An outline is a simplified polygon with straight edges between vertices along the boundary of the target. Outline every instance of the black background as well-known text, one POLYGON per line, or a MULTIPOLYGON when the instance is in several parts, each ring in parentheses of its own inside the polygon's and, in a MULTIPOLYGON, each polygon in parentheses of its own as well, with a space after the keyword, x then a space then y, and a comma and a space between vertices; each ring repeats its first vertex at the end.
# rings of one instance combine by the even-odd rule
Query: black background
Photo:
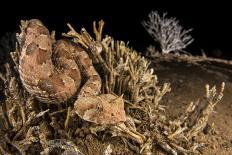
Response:
MULTIPOLYGON (((232 55, 232 48, 231 44, 232 38, 232 12, 231 5, 222 1, 218 2, 201 2, 193 1, 195 2, 187 1, 179 2, 149 1, 142 1, 138 2, 128 1, 109 1, 102 2, 98 1, 58 1, 47 4, 49 2, 39 1, 29 1, 24 3, 20 2, 17 4, 14 2, 0 6, 8 11, 2 9, 0 14, 1 22, 1 28, 0 35, 2 35, 6 32, 13 31, 19 31, 19 24, 21 19, 26 19, 37 18, 41 19, 50 30, 55 30, 58 32, 67 32, 68 30, 66 23, 69 22, 79 31, 81 27, 85 27, 90 33, 92 29, 92 21, 102 19, 106 22, 105 29, 105 33, 113 36, 114 38, 130 42, 130 45, 134 47, 138 51, 142 52, 148 45, 153 43, 152 38, 147 33, 141 24, 141 22, 147 18, 148 13, 152 10, 156 10, 161 13, 167 12, 169 17, 175 17, 179 20, 181 25, 186 29, 193 28, 192 35, 195 40, 186 50, 191 53, 199 53, 203 50, 207 54, 211 56, 215 56, 215 51, 221 51, 223 58, 231 59, 232 55)), ((58 38, 61 33, 57 33, 58 38)))

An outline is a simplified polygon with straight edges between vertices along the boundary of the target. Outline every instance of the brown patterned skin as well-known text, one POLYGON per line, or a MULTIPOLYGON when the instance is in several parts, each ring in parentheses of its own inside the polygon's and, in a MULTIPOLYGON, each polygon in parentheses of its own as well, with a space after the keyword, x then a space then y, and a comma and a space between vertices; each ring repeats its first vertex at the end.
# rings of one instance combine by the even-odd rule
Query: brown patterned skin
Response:
POLYGON ((121 100, 117 100, 119 104, 111 104, 110 102, 116 97, 110 94, 105 94, 101 97, 96 95, 100 94, 101 84, 101 78, 92 65, 92 61, 84 50, 79 45, 67 40, 60 40, 56 41, 51 36, 47 28, 38 19, 34 19, 27 22, 19 36, 21 44, 21 52, 19 64, 19 71, 21 80, 27 91, 36 97, 40 101, 48 103, 60 103, 66 101, 76 93, 78 93, 78 98, 74 105, 77 114, 88 121, 94 122, 100 124, 106 122, 106 124, 113 124, 125 120, 124 104, 122 98, 121 100), (81 104, 87 97, 93 102, 88 102, 91 104, 81 104), (105 115, 104 118, 97 118, 98 114, 105 115), (105 107, 104 114, 99 107, 105 107), (109 107, 121 107, 114 110, 109 107), (91 113, 87 116, 85 112, 91 113), (102 98, 107 102, 102 102, 102 98), (106 114, 107 112, 111 114, 106 114))
POLYGON ((48 30, 39 20, 30 20, 27 26, 24 30, 20 35, 23 41, 20 59, 19 66, 20 77, 26 89, 37 98, 42 101, 51 103, 52 102, 59 103, 65 101, 75 94, 78 90, 80 96, 94 95, 99 94, 101 87, 101 78, 93 67, 92 62, 87 53, 79 46, 69 41, 63 40, 53 41, 48 30), (80 91, 77 89, 81 86, 81 82, 85 82, 80 91), (83 81, 85 79, 88 81, 83 81))
POLYGON ((78 106, 75 106, 75 110, 78 114, 80 116, 85 120, 99 124, 116 124, 119 122, 126 121, 126 118, 124 108, 124 102, 122 96, 118 97, 113 96, 115 95, 109 94, 102 94, 98 96, 79 97, 81 98, 78 99, 78 106))

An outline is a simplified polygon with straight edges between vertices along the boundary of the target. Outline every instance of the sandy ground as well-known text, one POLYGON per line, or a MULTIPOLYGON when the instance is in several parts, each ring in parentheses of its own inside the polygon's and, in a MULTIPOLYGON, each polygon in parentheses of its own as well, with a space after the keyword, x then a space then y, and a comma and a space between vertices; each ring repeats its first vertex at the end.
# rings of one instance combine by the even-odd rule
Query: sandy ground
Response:
POLYGON ((201 154, 208 155, 228 155, 232 154, 232 65, 222 63, 214 62, 210 62, 204 61, 196 64, 192 63, 179 61, 174 59, 164 60, 159 60, 153 59, 152 64, 160 82, 161 83, 166 82, 170 82, 171 84, 172 91, 164 97, 163 104, 167 105, 167 114, 172 118, 174 118, 181 114, 188 104, 192 101, 196 101, 200 97, 204 95, 205 91, 205 84, 210 84, 210 86, 216 85, 218 88, 223 80, 226 84, 223 100, 216 106, 215 111, 210 118, 209 124, 214 132, 210 133, 203 133, 199 135, 196 139, 204 144, 204 148, 201 154))
MULTIPOLYGON (((209 128, 210 132, 205 131, 196 137, 196 141, 204 143, 203 148, 201 153, 204 155, 232 155, 232 65, 226 63, 210 61, 203 61, 196 63, 189 61, 184 61, 174 58, 156 58, 150 59, 152 62, 151 67, 154 68, 155 73, 158 77, 160 84, 167 82, 171 83, 172 91, 163 97, 162 104, 166 105, 166 114, 172 119, 176 118, 185 110, 187 106, 191 101, 195 101, 199 98, 203 96, 205 92, 205 84, 210 84, 210 86, 216 85, 219 88, 222 82, 226 83, 223 100, 215 107, 215 111, 211 116, 209 122, 209 128)), ((106 148, 109 143, 114 143, 114 149, 118 149, 120 153, 123 148, 124 154, 132 154, 128 148, 127 149, 120 139, 114 138, 113 142, 111 138, 107 139, 107 138, 101 141, 101 137, 90 136, 85 138, 85 141, 80 141, 79 146, 83 146, 80 150, 89 155, 102 154, 102 150, 106 148)), ((4 87, 0 87, 0 97, 3 96, 4 87)), ((5 61, 0 61, 2 63, 5 61)))

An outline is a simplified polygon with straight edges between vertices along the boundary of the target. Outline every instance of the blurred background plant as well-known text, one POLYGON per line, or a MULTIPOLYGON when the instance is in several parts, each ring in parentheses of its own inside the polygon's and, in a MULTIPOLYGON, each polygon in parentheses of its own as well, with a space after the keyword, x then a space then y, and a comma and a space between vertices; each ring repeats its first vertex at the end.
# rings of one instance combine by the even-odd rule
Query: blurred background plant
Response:
MULTIPOLYGON (((160 52, 166 54, 166 53, 175 52, 183 52, 183 51, 187 46, 193 42, 193 39, 189 33, 190 31, 191 33, 192 29, 185 30, 179 23, 179 22, 180 21, 173 17, 167 17, 167 13, 163 13, 161 16, 157 11, 151 11, 148 16, 149 19, 147 21, 143 21, 142 24, 146 30, 158 45, 160 47, 156 47, 154 48, 156 49, 160 49, 160 52)), ((155 49, 151 46, 148 48, 148 53, 146 54, 151 55, 155 53, 151 53, 158 50, 153 50, 155 49), (153 48, 152 50, 149 50, 151 48, 153 48)))

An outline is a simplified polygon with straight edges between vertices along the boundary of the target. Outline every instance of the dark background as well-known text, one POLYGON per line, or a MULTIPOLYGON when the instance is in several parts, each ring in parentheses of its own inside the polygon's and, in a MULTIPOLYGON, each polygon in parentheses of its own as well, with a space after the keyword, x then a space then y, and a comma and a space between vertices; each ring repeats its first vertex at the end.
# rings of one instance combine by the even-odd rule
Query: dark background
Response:
POLYGON ((193 1, 175 2, 145 1, 140 2, 112 1, 108 1, 100 3, 99 1, 92 2, 90 1, 73 1, 54 2, 48 6, 46 2, 38 1, 31 1, 23 3, 15 4, 16 8, 12 10, 12 4, 6 4, 1 6, 8 8, 8 11, 1 10, 1 28, 0 35, 2 35, 6 32, 19 31, 19 24, 21 19, 26 19, 37 18, 41 19, 50 30, 56 30, 59 38, 61 32, 67 32, 68 30, 66 23, 69 22, 79 31, 81 27, 85 27, 90 32, 92 32, 92 21, 102 19, 106 22, 105 29, 105 34, 111 35, 115 38, 120 40, 129 41, 132 47, 141 52, 149 45, 153 43, 152 38, 147 33, 141 24, 144 19, 148 19, 147 16, 151 10, 156 10, 160 13, 167 12, 169 17, 175 17, 179 20, 181 25, 186 29, 193 28, 191 35, 195 40, 186 50, 191 53, 198 54, 203 51, 210 56, 216 56, 229 59, 232 59, 232 48, 231 44, 232 38, 232 9, 229 9, 231 5, 222 1, 218 2, 209 2, 204 4, 201 2, 193 1))

